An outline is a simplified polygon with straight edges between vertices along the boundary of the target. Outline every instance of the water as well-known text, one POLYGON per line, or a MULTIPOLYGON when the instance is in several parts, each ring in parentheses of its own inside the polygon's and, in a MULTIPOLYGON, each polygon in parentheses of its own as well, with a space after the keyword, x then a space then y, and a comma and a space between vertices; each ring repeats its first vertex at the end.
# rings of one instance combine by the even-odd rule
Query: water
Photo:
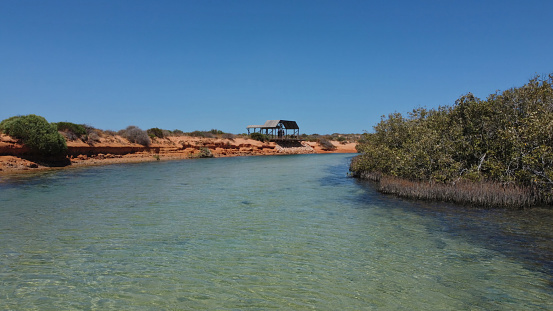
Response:
POLYGON ((491 211, 407 201, 377 194, 370 184, 347 177, 349 156, 337 154, 207 159, 83 168, 4 178, 0 184, 0 310, 264 310, 268 309, 317 310, 553 310, 551 213, 543 211, 519 212, 491 211))

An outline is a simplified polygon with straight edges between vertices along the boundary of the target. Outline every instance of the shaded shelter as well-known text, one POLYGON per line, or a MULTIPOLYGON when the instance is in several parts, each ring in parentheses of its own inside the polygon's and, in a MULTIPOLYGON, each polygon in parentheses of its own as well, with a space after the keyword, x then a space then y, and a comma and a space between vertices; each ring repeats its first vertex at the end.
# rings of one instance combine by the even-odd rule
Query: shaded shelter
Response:
POLYGON ((260 133, 268 136, 272 140, 299 140, 299 127, 295 121, 283 120, 268 120, 262 125, 251 125, 247 126, 248 136, 252 133, 260 133))

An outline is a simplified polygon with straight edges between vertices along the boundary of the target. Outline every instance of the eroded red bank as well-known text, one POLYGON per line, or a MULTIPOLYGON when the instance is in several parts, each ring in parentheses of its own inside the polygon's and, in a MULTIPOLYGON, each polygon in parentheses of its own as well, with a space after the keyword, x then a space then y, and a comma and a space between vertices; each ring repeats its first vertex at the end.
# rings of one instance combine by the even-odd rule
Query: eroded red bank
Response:
MULTIPOLYGON (((208 149, 214 157, 222 157, 313 153, 356 153, 356 143, 349 143, 343 144, 335 141, 331 142, 337 148, 333 150, 324 150, 315 142, 303 142, 299 145, 289 146, 280 146, 273 142, 264 142, 243 138, 225 139, 192 137, 184 136, 155 139, 149 147, 129 142, 120 136, 103 137, 94 146, 81 141, 68 141, 68 166, 75 166, 98 165, 117 163, 125 163, 185 159, 199 157, 202 152, 208 149)), ((33 155, 30 150, 16 140, 6 135, 0 134, 0 173, 24 172, 51 168, 42 164, 39 158, 33 155)))

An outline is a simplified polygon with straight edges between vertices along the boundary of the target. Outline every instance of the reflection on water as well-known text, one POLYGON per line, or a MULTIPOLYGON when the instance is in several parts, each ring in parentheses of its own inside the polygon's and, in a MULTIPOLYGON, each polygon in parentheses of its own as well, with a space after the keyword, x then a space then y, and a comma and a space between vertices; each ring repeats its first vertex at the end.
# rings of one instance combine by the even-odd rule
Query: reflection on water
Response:
MULTIPOLYGON (((409 199, 405 200, 399 199, 391 195, 381 195, 380 201, 394 201, 396 208, 404 208, 409 212, 418 214, 422 217, 431 218, 435 221, 433 229, 449 235, 458 237, 501 253, 515 260, 522 260, 531 269, 540 271, 553 277, 553 230, 553 211, 542 208, 537 208, 518 211, 495 209, 485 209, 435 202, 423 202, 409 199)), ((374 194, 368 191, 367 195, 359 196, 360 202, 366 202, 375 201, 374 194)), ((363 187, 373 188, 374 183, 362 181, 356 181, 363 187)))
POLYGON ((348 155, 302 155, 287 156, 213 159, 111 166, 68 170, 32 177, 18 177, 0 182, 0 309, 37 309, 41 310, 76 309, 138 309, 147 310, 170 309, 339 309, 498 310, 544 310, 553 308, 551 228, 551 212, 542 211, 506 212, 408 201, 378 194, 370 185, 347 177, 348 155))

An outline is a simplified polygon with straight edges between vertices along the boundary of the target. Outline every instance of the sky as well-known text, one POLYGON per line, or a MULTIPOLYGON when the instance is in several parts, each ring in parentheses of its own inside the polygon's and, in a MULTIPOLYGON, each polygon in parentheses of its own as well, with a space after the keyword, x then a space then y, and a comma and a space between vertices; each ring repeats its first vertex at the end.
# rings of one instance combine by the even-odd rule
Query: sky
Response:
POLYGON ((419 107, 433 108, 454 104, 456 99, 469 92, 483 99, 492 93, 523 85, 535 76, 553 73, 553 35, 551 31, 553 16, 553 1, 467 0, 404 1, 312 0, 159 0, 0 0, 0 120, 16 115, 37 114, 52 122, 64 121, 89 125, 106 130, 117 130, 133 125, 146 129, 154 127, 186 131, 217 129, 234 134, 246 132, 246 125, 261 124, 270 119, 296 120, 302 133, 318 134, 371 132, 382 116, 396 112, 405 113, 419 107))

